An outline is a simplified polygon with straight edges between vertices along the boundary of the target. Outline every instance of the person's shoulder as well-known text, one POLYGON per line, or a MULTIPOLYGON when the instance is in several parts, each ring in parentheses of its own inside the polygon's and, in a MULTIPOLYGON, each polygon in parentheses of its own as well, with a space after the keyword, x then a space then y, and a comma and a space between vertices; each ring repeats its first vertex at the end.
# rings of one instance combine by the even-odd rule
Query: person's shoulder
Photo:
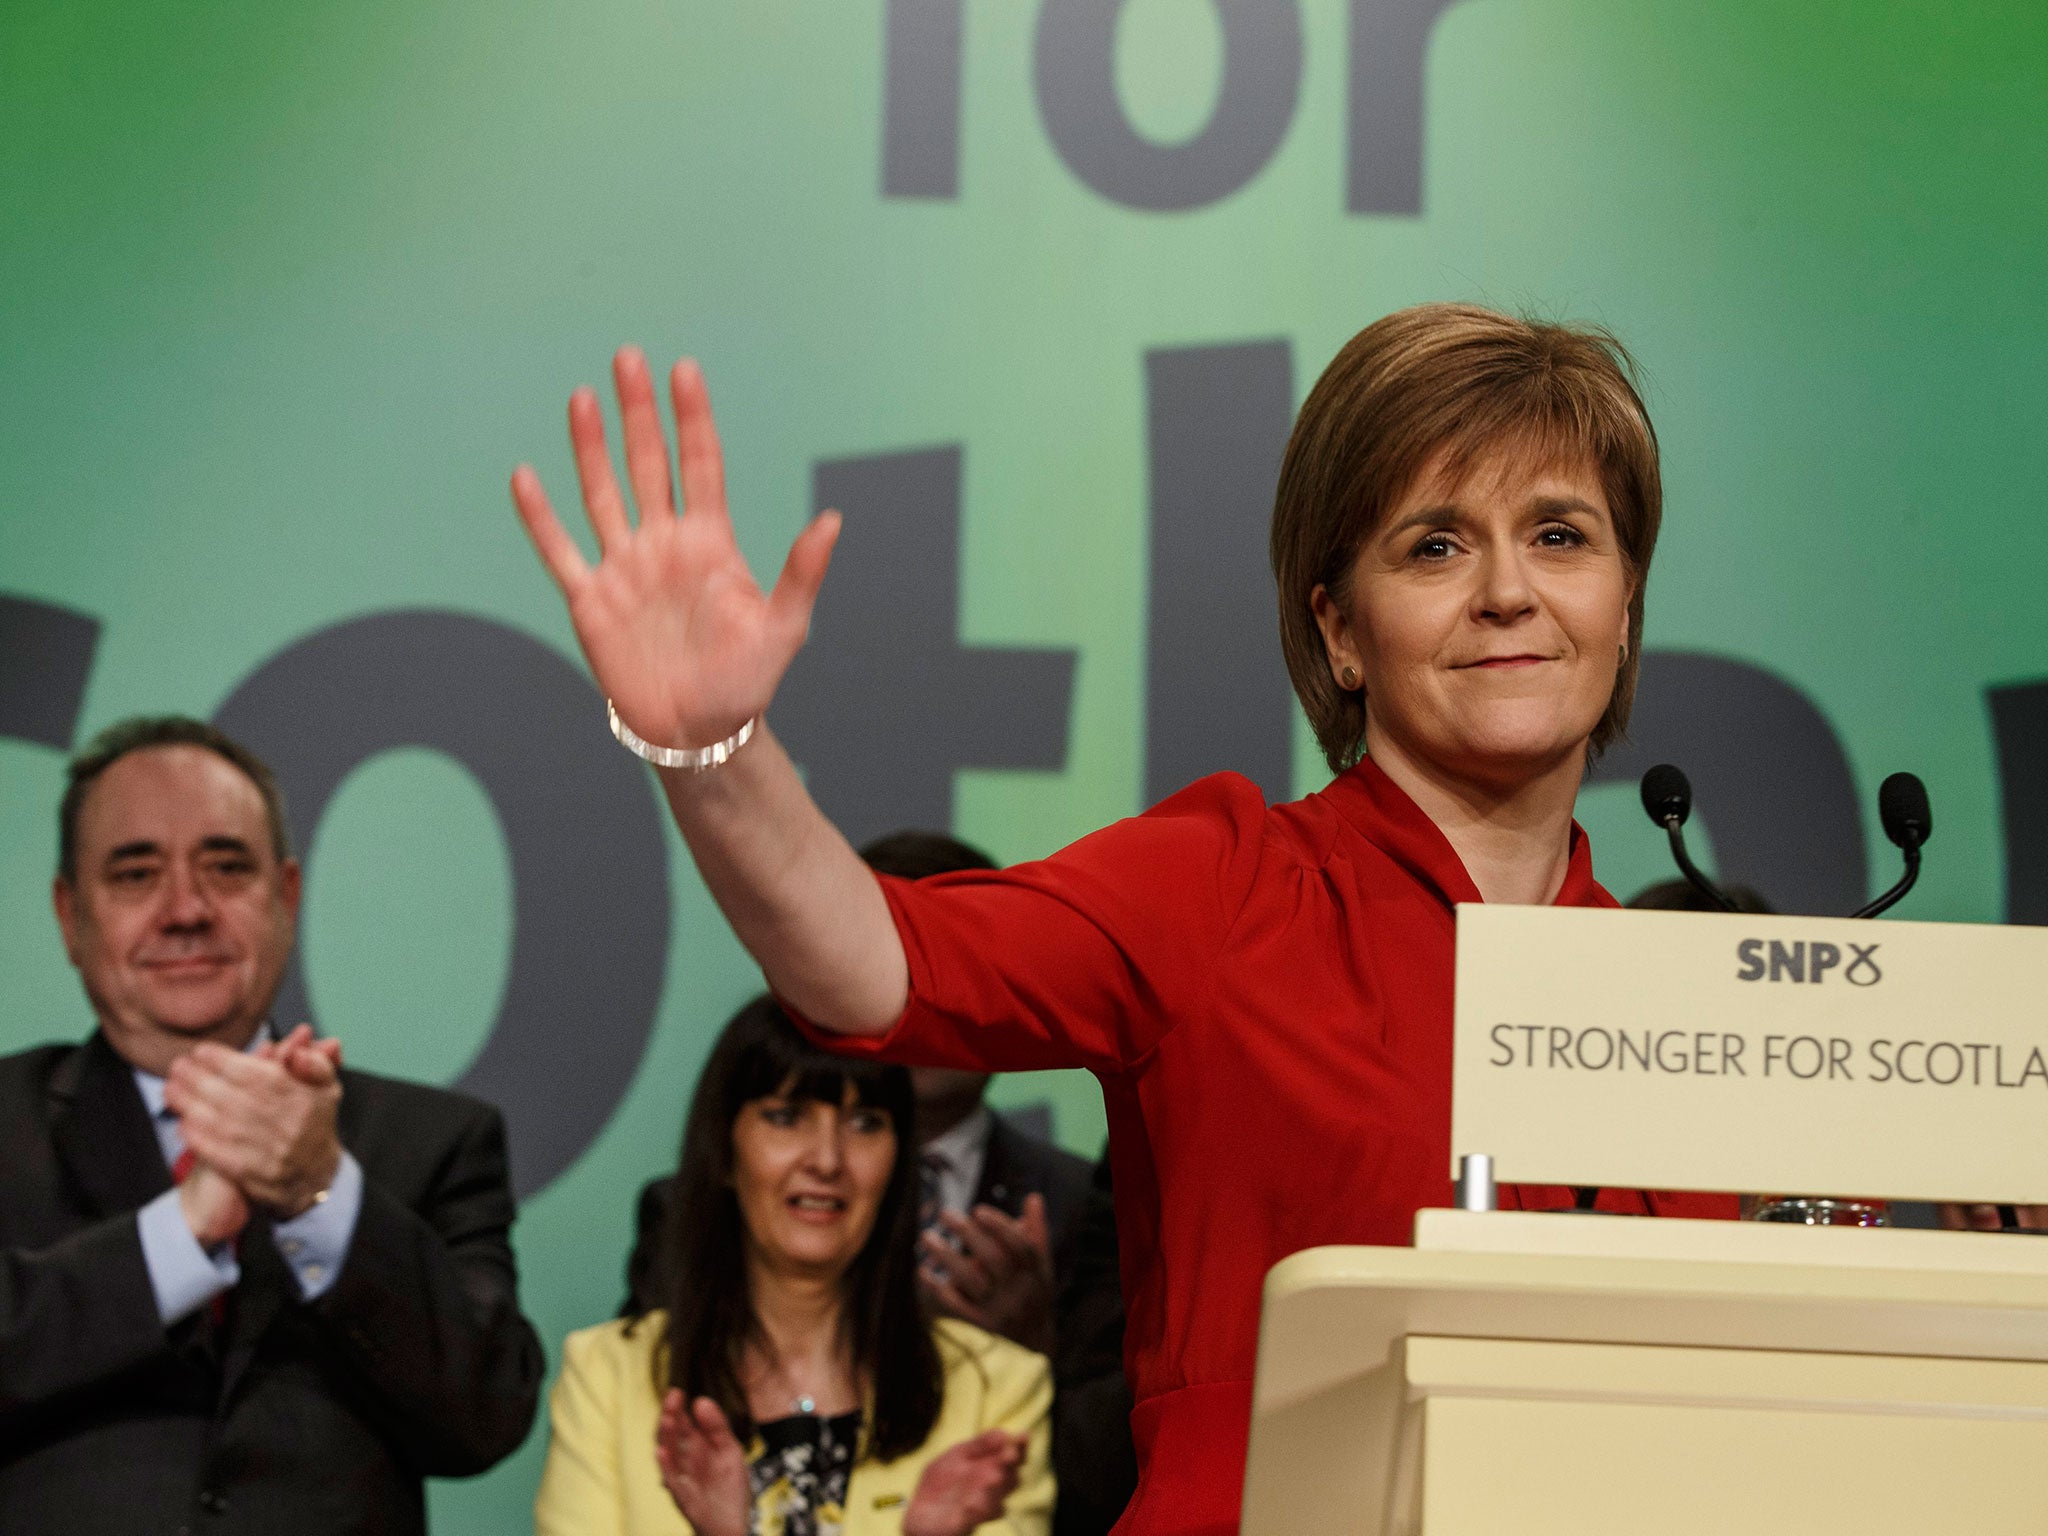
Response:
POLYGON ((1290 804, 1269 805, 1261 788, 1243 774, 1227 771, 1201 777, 1139 814, 1104 830, 1114 836, 1120 827, 1128 840, 1160 849, 1179 848, 1205 859, 1220 859, 1223 866, 1253 868, 1266 862, 1274 848, 1276 831, 1284 836, 1290 804))
POLYGON ((1341 778, 1330 785, 1295 800, 1272 806, 1268 822, 1268 839, 1289 849, 1297 863, 1320 868, 1335 855, 1349 825, 1333 793, 1341 778))
POLYGON ((0 1056, 0 1083, 41 1085, 49 1082, 67 1060, 74 1059, 83 1048, 75 1042, 48 1042, 0 1056))
POLYGON ((614 1319, 570 1332, 563 1341, 559 1372, 550 1395, 550 1409, 559 1433, 566 1428, 585 1434, 603 1423, 637 1423, 644 1420, 651 1440, 652 1420, 659 1411, 655 1369, 666 1331, 666 1314, 658 1311, 633 1319, 614 1319))
POLYGON ((616 1318, 570 1332, 563 1342, 563 1362, 565 1369, 578 1364, 586 1369, 628 1367, 651 1361, 666 1332, 666 1313, 658 1309, 635 1318, 616 1318))
POLYGON ((1049 1364, 1044 1356, 1017 1343, 959 1318, 940 1316, 932 1319, 931 1328, 948 1376, 963 1370, 976 1370, 992 1380, 1049 1371, 1049 1364))
POLYGON ((1291 870, 1317 870, 1330 860, 1342 837, 1343 820, 1325 791, 1297 799, 1269 804, 1259 786, 1236 772, 1221 772, 1201 778, 1144 813, 1140 820, 1157 817, 1174 818, 1184 822, 1207 823, 1229 839, 1269 878, 1291 870))
POLYGON ((77 1042, 48 1042, 0 1057, 0 1135, 9 1128, 27 1135, 40 1133, 32 1129, 44 1125, 50 1099, 71 1097, 85 1052, 77 1042))
POLYGON ((343 1097, 354 1101, 352 1108, 359 1114, 454 1126, 494 1124, 502 1119, 500 1111, 489 1102, 456 1089, 421 1083, 344 1065, 341 1076, 343 1097))
POLYGON ((1263 821, 1269 810, 1265 797, 1258 785, 1241 773, 1224 771, 1202 777, 1156 803, 1141 814, 1142 818, 1165 819, 1180 818, 1250 822, 1263 821))

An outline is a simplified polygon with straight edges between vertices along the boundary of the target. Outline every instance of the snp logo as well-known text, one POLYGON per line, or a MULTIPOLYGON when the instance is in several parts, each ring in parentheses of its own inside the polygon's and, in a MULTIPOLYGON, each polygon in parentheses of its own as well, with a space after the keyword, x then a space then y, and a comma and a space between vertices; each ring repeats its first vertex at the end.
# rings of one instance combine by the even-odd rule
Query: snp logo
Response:
MULTIPOLYGON (((1842 947, 1826 941, 1783 943, 1752 938, 1741 941, 1736 947, 1739 980, 1819 984, 1827 978, 1829 972, 1843 965, 1842 947)), ((1873 957, 1880 944, 1858 945, 1848 944, 1852 956, 1840 976, 1852 985, 1867 987, 1882 981, 1882 972, 1873 957)))

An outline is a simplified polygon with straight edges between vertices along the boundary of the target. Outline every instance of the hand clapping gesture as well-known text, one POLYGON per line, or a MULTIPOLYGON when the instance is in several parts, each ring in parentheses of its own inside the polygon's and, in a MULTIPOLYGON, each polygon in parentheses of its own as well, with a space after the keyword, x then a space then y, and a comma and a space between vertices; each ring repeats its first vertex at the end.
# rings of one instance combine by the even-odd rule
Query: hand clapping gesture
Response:
MULTIPOLYGON (((1941 1227, 1951 1230, 2003 1231, 2003 1208, 1989 1204, 1948 1203, 1936 1207, 1941 1227)), ((2019 1231, 2048 1231, 2048 1205, 2019 1205, 2013 1208, 2019 1231)))
MULTIPOLYGON (((719 1407, 708 1397, 688 1402, 680 1389, 667 1392, 656 1432, 656 1459, 664 1485, 696 1536, 747 1536, 751 1521, 751 1494, 746 1456, 719 1407)), ((925 1468, 904 1514, 903 1536, 968 1536, 976 1527, 1001 1515, 1005 1499, 1016 1488, 1025 1451, 1024 1438, 993 1428, 942 1453, 925 1468)))
POLYGON ((1024 1438, 999 1429, 990 1429, 945 1451, 926 1466, 904 1515, 903 1536, 966 1536, 978 1526, 1001 1515, 1006 1498, 1017 1486, 1025 1449, 1024 1438))
POLYGON ((980 1205, 964 1215, 946 1212, 939 1219, 952 1240, 927 1230, 919 1239, 921 1289, 941 1310, 1044 1354, 1051 1354, 1054 1343, 1055 1278, 1043 1195, 1027 1195, 1021 1215, 1015 1218, 989 1205, 980 1205))
POLYGON ((254 1205, 284 1218, 300 1214, 331 1186, 342 1154, 335 1120, 340 1097, 338 1041, 314 1038, 310 1026, 301 1024, 284 1039, 246 1053, 204 1042, 178 1058, 166 1079, 165 1102, 179 1116, 182 1133, 198 1164, 179 1192, 186 1217, 203 1246, 211 1246, 237 1235, 254 1205))
POLYGON ((721 1409, 709 1398, 701 1397, 691 1404, 680 1390, 671 1389, 665 1396, 656 1435, 656 1459, 664 1485, 696 1536, 748 1536, 751 1520, 751 1493, 746 1456, 721 1409))
POLYGON ((597 681, 630 729, 657 746, 703 747, 727 738, 764 711, 805 636, 840 524, 837 513, 822 513, 797 537, 772 592, 761 592, 737 547, 726 504, 722 458, 703 375, 689 359, 676 364, 670 382, 679 453, 683 510, 676 511, 668 450, 645 357, 629 346, 613 360, 629 472, 639 523, 630 518, 607 451, 601 408, 593 390, 579 388, 569 402, 570 431, 584 504, 602 556, 593 569, 560 524, 531 466, 521 465, 512 478, 512 494, 527 532, 566 599, 573 625, 597 681))

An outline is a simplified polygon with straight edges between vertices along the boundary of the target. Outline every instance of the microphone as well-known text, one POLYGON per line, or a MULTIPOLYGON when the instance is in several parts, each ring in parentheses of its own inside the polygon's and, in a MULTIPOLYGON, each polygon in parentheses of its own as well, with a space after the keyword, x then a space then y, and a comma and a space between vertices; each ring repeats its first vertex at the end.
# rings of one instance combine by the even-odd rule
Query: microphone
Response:
POLYGON ((1879 806, 1881 822, 1887 835, 1894 844, 1914 854, 1931 834, 1931 812, 1925 786, 1917 776, 1908 771, 1891 774, 1882 784, 1879 793, 1879 806))
MULTIPOLYGON (((1642 803, 1651 820, 1667 830, 1674 861, 1685 879, 1723 911, 1735 912, 1741 909, 1698 869, 1689 856, 1684 841, 1682 828, 1692 808, 1692 789, 1684 773, 1673 764, 1653 765, 1640 780, 1642 803)), ((1922 794, 1922 825, 1926 821, 1922 794)))
POLYGON ((1915 774, 1900 771, 1887 777, 1880 787, 1878 799, 1880 822, 1888 838, 1902 850, 1904 871, 1900 880, 1880 896, 1850 915, 1854 918, 1872 918, 1888 909, 1905 896, 1917 881, 1921 863, 1921 847, 1931 834, 1931 811, 1925 786, 1915 774))

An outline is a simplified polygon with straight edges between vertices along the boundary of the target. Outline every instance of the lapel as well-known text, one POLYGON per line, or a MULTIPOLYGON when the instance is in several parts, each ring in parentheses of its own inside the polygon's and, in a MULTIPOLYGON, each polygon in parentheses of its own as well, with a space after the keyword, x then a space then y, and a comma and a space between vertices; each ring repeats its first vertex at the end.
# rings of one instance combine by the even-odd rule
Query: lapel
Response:
POLYGON ((1014 1216, 1021 1208, 1023 1193, 1018 1187, 1019 1177, 1011 1147, 1012 1135, 1000 1116, 990 1111, 990 1125, 979 1180, 971 1204, 987 1204, 1014 1216))
MULTIPOLYGON (((115 1052, 102 1033, 96 1032, 59 1065, 51 1080, 51 1135, 55 1152, 86 1216, 99 1218, 136 1210, 171 1187, 170 1173, 130 1066, 115 1052)), ((187 1319, 171 1330, 167 1343, 172 1353, 195 1369, 210 1370, 211 1343, 202 1319, 187 1319)))
POLYGON ((97 1030, 54 1074, 50 1090, 57 1101, 51 1121, 54 1146, 89 1215, 105 1216, 136 1209, 171 1187, 170 1174, 131 1069, 97 1030))
MULTIPOLYGON (((279 1253, 269 1217, 257 1214, 246 1225, 237 1249, 241 1278, 230 1298, 222 1354, 221 1403, 229 1402, 256 1354, 259 1343, 284 1307, 300 1305, 297 1282, 279 1253)), ((343 1094, 337 1117, 339 1137, 353 1153, 357 1142, 355 1109, 351 1101, 352 1075, 342 1072, 343 1094)))

